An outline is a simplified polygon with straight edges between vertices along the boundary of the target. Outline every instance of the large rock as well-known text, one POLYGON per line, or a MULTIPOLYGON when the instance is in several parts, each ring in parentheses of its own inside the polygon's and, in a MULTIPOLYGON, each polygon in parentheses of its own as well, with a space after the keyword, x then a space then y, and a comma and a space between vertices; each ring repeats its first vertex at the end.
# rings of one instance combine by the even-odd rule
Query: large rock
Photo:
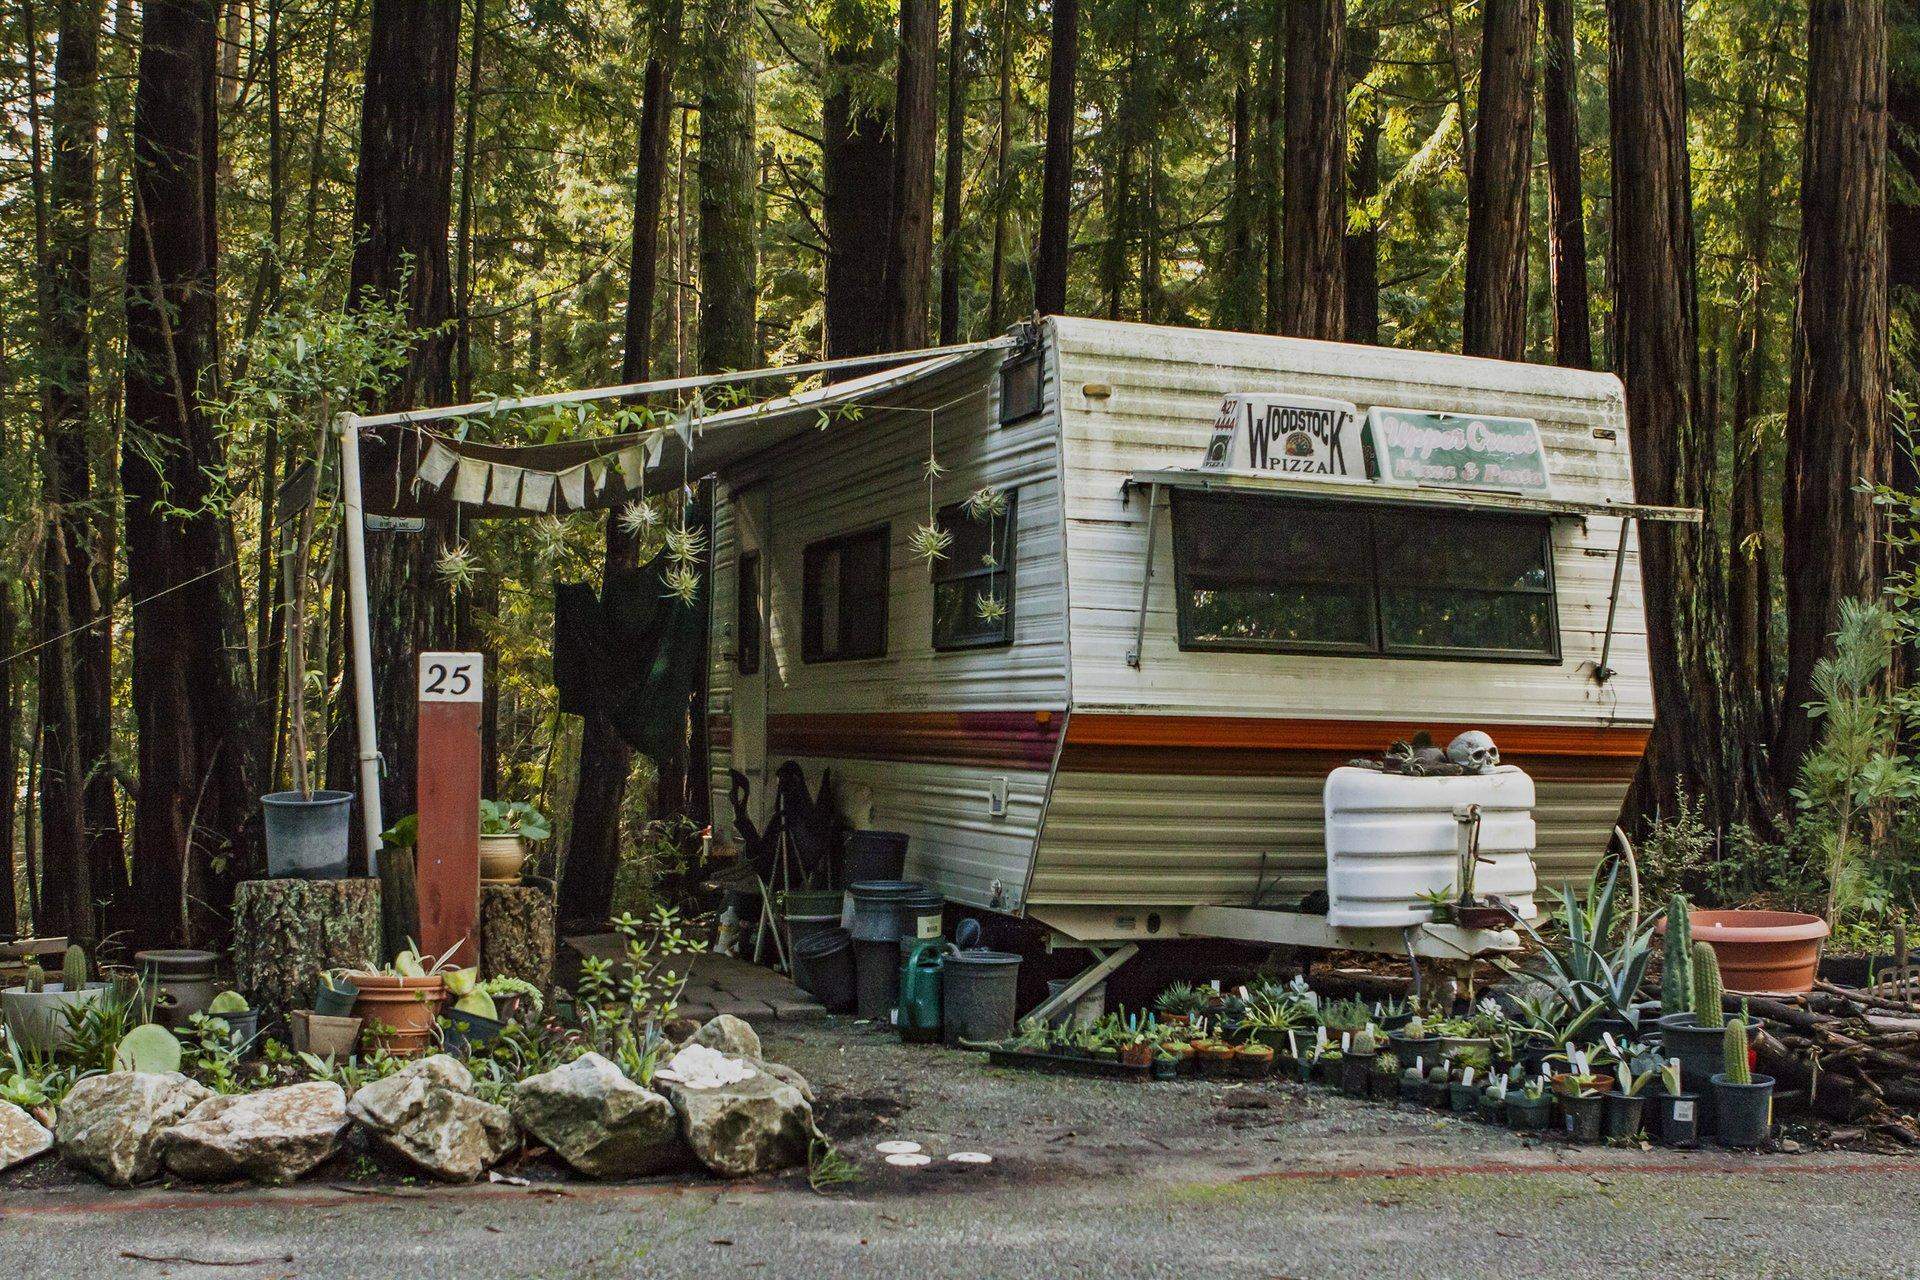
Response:
POLYGON ((0 1172, 35 1158, 54 1147, 54 1135, 28 1112, 12 1103, 0 1101, 0 1172))
POLYGON ((157 1176, 161 1164, 155 1147, 161 1134, 214 1094, 210 1090, 179 1073, 115 1072, 82 1078, 62 1101, 56 1123, 56 1136, 63 1159, 98 1176, 111 1185, 125 1187, 157 1176))
POLYGON ((339 1084, 312 1081, 246 1095, 217 1096, 202 1103, 159 1137, 158 1152, 167 1169, 181 1177, 205 1181, 226 1181, 243 1177, 266 1184, 290 1184, 335 1154, 347 1119, 346 1098, 339 1084))
POLYGON ((761 1060, 754 1062, 755 1066, 798 1090, 802 1096, 811 1107, 816 1101, 816 1096, 810 1084, 802 1074, 790 1066, 780 1063, 761 1060))
POLYGON ((679 1084, 671 1086, 671 1099, 681 1118, 683 1133, 695 1156, 711 1171, 725 1177, 746 1177, 806 1162, 811 1140, 817 1134, 810 1105, 797 1087, 759 1069, 750 1078, 709 1088, 692 1088, 679 1084))
POLYGON ((348 1106, 350 1116, 367 1130, 378 1145, 434 1176, 449 1182, 472 1181, 513 1149, 519 1139, 515 1125, 506 1109, 471 1096, 472 1079, 465 1065, 443 1053, 415 1062, 393 1075, 365 1085, 354 1094, 348 1106))
POLYGON ((750 1024, 734 1015, 722 1013, 710 1019, 692 1036, 692 1041, 722 1053, 751 1060, 760 1060, 763 1051, 759 1037, 750 1024))
POLYGON ((555 1070, 526 1078, 515 1088, 509 1107, 514 1120, 532 1137, 553 1150, 575 1170, 591 1178, 616 1179, 643 1176, 685 1164, 689 1152, 680 1135, 675 1106, 665 1097, 630 1081, 613 1062, 591 1052, 555 1070))

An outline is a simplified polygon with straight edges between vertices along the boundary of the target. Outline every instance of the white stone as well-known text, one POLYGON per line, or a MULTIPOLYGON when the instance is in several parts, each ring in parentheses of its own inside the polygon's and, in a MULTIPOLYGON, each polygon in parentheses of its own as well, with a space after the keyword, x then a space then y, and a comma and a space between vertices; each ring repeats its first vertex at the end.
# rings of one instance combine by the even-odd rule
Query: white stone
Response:
POLYGON ((377 1145, 443 1181, 472 1182, 517 1145, 519 1133, 507 1109, 471 1096, 471 1077, 464 1065, 448 1055, 433 1055, 356 1091, 348 1105, 349 1116, 367 1130, 377 1145))
POLYGON ((576 1171, 593 1178, 616 1179, 648 1175, 686 1163, 689 1153, 681 1138, 676 1111, 669 1099, 629 1080, 613 1062, 594 1052, 551 1071, 526 1078, 515 1089, 508 1107, 514 1119, 532 1138, 551 1149, 576 1171))
POLYGON ((63 1159, 118 1187, 153 1179, 161 1168, 156 1146, 160 1134, 213 1095, 210 1090, 179 1073, 114 1072, 82 1078, 69 1092, 59 1108, 55 1133, 63 1159))
POLYGON ((332 1156, 338 1149, 340 1133, 347 1124, 346 1097, 338 1083, 311 1081, 245 1095, 219 1096, 202 1103, 159 1137, 158 1149, 165 1167, 179 1176, 202 1181, 226 1181, 244 1177, 257 1182, 277 1185, 293 1182, 332 1156))
POLYGON ((42 1155, 54 1146, 54 1135, 32 1115, 12 1103, 0 1101, 0 1172, 42 1155))

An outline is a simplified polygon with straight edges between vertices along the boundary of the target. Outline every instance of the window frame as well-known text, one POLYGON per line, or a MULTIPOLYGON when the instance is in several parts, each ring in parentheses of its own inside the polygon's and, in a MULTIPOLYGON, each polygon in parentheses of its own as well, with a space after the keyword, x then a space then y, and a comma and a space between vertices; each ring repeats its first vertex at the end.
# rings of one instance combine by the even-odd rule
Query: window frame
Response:
MULTIPOLYGON (((1176 631, 1179 650, 1190 652, 1272 653, 1379 659, 1487 662, 1522 665, 1560 665, 1563 657, 1551 517, 1521 514, 1443 512, 1412 503, 1331 501, 1289 494, 1206 493, 1170 490, 1171 553, 1174 563, 1176 631), (1334 508, 1354 515, 1366 529, 1366 570, 1362 580, 1370 603, 1372 643, 1366 646, 1341 641, 1215 640, 1195 638, 1192 626, 1188 565, 1183 550, 1182 505, 1218 502, 1269 503, 1295 508, 1334 508), (1546 650, 1497 649, 1398 644, 1388 638, 1383 600, 1377 520, 1404 511, 1423 516, 1453 516, 1537 526, 1546 578, 1545 588, 1484 592, 1490 595, 1541 595, 1548 602, 1546 650)), ((1193 519, 1191 505, 1185 519, 1193 519)))
MULTIPOLYGON (((891 558, 890 524, 884 523, 810 542, 803 547, 801 581, 801 656, 803 663, 811 665, 837 662, 868 661, 887 657, 890 648, 891 558), (819 647, 819 624, 812 594, 817 577, 816 564, 827 552, 837 551, 869 541, 877 543, 879 551, 878 649, 873 653, 822 653, 819 647)), ((838 574, 836 584, 841 593, 836 605, 836 616, 840 616, 846 602, 844 574, 838 574)))
POLYGON ((736 559, 735 644, 735 669, 737 674, 748 676, 758 675, 761 670, 765 631, 765 613, 763 605, 764 558, 758 548, 739 551, 736 559))
POLYGON ((1028 350, 1014 355, 1003 361, 999 371, 998 421, 1001 426, 1008 426, 1031 418, 1045 411, 1045 372, 1042 363, 1045 348, 1036 344, 1028 350), (1031 370, 1032 388, 1030 396, 1023 396, 1019 403, 1013 403, 1013 390, 1017 381, 1031 370))
MULTIPOLYGON (((1007 501, 998 553, 999 567, 977 565, 967 568, 945 568, 953 557, 943 556, 932 562, 929 573, 929 635, 934 652, 960 652, 1012 646, 1015 637, 1018 498, 1018 489, 1010 487, 1002 491, 1007 501), (1006 612, 1001 621, 1000 634, 942 641, 939 632, 938 592, 941 585, 1003 575, 1006 612)), ((965 511, 967 503, 965 499, 941 506, 935 514, 935 524, 944 530, 949 528, 952 516, 972 521, 965 511)))

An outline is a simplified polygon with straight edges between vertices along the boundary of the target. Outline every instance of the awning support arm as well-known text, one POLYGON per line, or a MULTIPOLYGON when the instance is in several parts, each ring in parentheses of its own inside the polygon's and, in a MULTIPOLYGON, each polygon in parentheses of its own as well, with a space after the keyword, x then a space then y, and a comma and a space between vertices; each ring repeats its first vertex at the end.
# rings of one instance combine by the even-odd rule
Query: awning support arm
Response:
POLYGON ((1147 519, 1144 561, 1134 643, 1126 655, 1127 665, 1135 669, 1141 668, 1148 611, 1149 590, 1152 578, 1158 519, 1160 484, 1150 481, 1147 486, 1147 519))
POLYGON ((1103 952, 1097 947, 1087 948, 1096 958, 1095 962, 1079 974, 1056 994, 1050 996, 1026 1015, 1026 1019, 1034 1019, 1044 1022, 1060 1011, 1070 1006, 1137 954, 1140 948, 1138 943, 1128 942, 1110 952, 1103 952))
POLYGON ((352 673, 362 820, 366 844, 367 874, 378 876, 377 860, 382 826, 381 771, 376 728, 365 539, 365 519, 359 452, 360 420, 353 414, 342 414, 336 423, 340 444, 342 493, 346 508, 344 522, 346 538, 349 622, 353 668, 352 673))
POLYGON ((1593 674, 1594 683, 1604 686, 1615 673, 1609 665, 1610 650, 1623 577, 1624 558, 1629 532, 1632 522, 1631 518, 1623 517, 1620 522, 1620 528, 1615 557, 1602 649, 1593 674))

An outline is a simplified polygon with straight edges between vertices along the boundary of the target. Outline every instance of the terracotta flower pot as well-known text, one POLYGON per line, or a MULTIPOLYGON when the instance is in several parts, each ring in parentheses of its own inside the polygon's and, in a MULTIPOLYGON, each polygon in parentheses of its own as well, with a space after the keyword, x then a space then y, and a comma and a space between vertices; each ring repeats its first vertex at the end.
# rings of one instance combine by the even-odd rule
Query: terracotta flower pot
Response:
POLYGON ((1694 940, 1711 944, 1719 963, 1723 985, 1727 992, 1754 994, 1801 994, 1812 989, 1823 941, 1830 933, 1830 925, 1820 917, 1806 913, 1754 910, 1699 910, 1689 913, 1694 940))
POLYGON ((479 837, 480 874, 484 883, 518 883, 528 854, 527 844, 523 836, 510 835, 483 835, 479 837))
POLYGON ((443 978, 438 974, 420 979, 359 972, 346 975, 360 989, 353 1013, 363 1021, 361 1039, 368 1050, 383 1048, 395 1056, 414 1056, 424 1051, 431 1042, 439 1009, 445 995, 443 978))

